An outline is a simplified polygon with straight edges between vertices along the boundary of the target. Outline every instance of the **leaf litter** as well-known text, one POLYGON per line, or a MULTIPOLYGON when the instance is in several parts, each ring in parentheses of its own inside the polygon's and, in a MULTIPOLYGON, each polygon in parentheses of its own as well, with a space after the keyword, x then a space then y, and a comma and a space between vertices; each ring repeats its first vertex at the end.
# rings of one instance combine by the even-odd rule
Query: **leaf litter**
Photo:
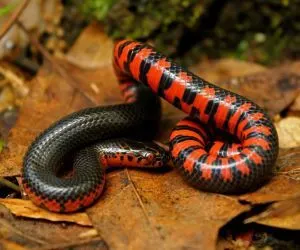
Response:
MULTIPOLYGON (((238 197, 206 193, 196 190, 185 183, 175 170, 148 171, 132 170, 125 169, 108 173, 106 187, 99 201, 93 206, 81 214, 89 218, 94 228, 102 237, 96 236, 92 233, 91 242, 95 240, 106 249, 106 245, 114 249, 130 248, 135 249, 180 249, 184 248, 199 249, 215 249, 219 231, 226 224, 240 214, 250 211, 253 205, 269 203, 292 202, 299 194, 299 179, 294 179, 281 171, 299 169, 299 165, 294 163, 294 158, 297 153, 287 158, 286 153, 280 156, 278 160, 279 164, 285 161, 285 165, 268 184, 255 192, 238 197)), ((0 156, 0 176, 19 176, 22 163, 22 158, 28 146, 38 133, 60 118, 69 113, 89 106, 114 104, 122 101, 117 86, 117 82, 112 69, 111 60, 112 43, 103 33, 100 26, 91 23, 82 33, 73 47, 65 56, 55 57, 46 61, 30 84, 31 90, 21 109, 19 118, 8 138, 7 145, 0 156)), ((273 76, 277 70, 269 70, 259 66, 255 66, 243 62, 240 71, 247 75, 248 68, 251 79, 261 79, 261 77, 270 77, 269 85, 265 87, 266 91, 272 89, 268 100, 263 100, 261 96, 249 91, 249 87, 243 85, 242 81, 237 81, 239 85, 233 84, 240 93, 260 103, 274 115, 288 107, 296 98, 293 93, 297 88, 297 84, 291 84, 292 88, 278 95, 282 74, 273 76), (273 96, 277 98, 284 97, 285 101, 279 104, 274 108, 270 103, 273 96)), ((28 216, 28 211, 21 212, 20 206, 35 206, 29 205, 30 201, 12 200, 0 200, 1 204, 12 202, 15 206, 6 205, 13 213, 21 217, 15 218, 15 223, 24 223, 22 217, 71 222, 63 227, 81 231, 82 227, 72 223, 80 224, 80 219, 75 216, 62 218, 57 215, 50 215, 43 211, 35 210, 32 215, 28 216)), ((234 60, 221 64, 219 78, 212 67, 199 67, 196 73, 208 80, 217 81, 228 88, 232 88, 232 80, 225 80, 233 76, 238 77, 238 72, 232 72, 231 67, 240 63, 234 60)), ((164 112, 161 130, 157 139, 163 142, 167 140, 170 131, 176 122, 185 115, 164 102, 163 103, 164 112)), ((52 241, 58 244, 81 244, 72 238, 62 240, 58 235, 47 241, 36 243, 39 247, 47 247, 52 241)), ((40 225, 49 225, 53 227, 60 227, 58 223, 26 219, 26 223, 40 225)), ((254 80, 250 88, 257 89, 262 81, 254 80)), ((285 221, 286 214, 276 218, 285 221)), ((59 235, 64 234, 63 230, 58 229, 59 235)), ((294 209, 292 213, 299 213, 299 209, 294 209)), ((48 230, 46 226, 43 233, 48 234, 48 230)), ((287 229, 293 227, 285 224, 287 229)), ((40 234, 38 238, 44 238, 40 234)))

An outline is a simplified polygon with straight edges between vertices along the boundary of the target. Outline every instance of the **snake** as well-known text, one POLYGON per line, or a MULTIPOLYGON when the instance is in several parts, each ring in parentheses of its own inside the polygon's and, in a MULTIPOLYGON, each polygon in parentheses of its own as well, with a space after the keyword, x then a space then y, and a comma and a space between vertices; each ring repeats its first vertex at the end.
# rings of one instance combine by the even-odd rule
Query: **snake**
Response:
POLYGON ((148 44, 125 39, 115 42, 113 53, 113 66, 125 102, 115 105, 87 108, 70 114, 54 123, 34 140, 29 147, 24 157, 22 172, 22 183, 25 191, 34 203, 53 212, 73 212, 88 207, 98 199, 104 188, 106 170, 112 167, 130 167, 153 168, 162 167, 172 160, 174 166, 187 182, 195 188, 207 192, 229 194, 249 192, 258 188, 271 179, 275 162, 278 154, 278 135, 270 117, 263 109, 250 100, 206 81, 157 51, 148 44), (187 117, 179 121, 171 131, 168 151, 153 140, 159 128, 162 115, 160 97, 187 114, 187 117), (71 173, 65 176, 60 172, 68 165, 72 166, 71 173))

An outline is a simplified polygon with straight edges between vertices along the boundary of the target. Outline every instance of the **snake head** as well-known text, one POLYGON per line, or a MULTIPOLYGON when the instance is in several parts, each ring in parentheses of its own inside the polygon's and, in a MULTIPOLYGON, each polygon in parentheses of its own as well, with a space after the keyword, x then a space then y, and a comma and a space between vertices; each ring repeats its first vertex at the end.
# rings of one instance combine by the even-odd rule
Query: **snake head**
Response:
POLYGON ((170 155, 168 151, 168 147, 157 142, 150 142, 149 143, 145 143, 144 142, 145 150, 143 153, 146 160, 147 158, 148 164, 146 164, 152 167, 160 167, 164 166, 168 164, 170 160, 170 155))

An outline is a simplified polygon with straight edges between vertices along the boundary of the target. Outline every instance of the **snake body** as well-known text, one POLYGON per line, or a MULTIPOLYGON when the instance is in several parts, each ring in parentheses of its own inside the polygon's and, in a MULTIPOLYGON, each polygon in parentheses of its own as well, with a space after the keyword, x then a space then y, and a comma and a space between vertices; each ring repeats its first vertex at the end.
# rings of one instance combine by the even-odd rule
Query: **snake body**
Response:
POLYGON ((202 190, 220 193, 238 193, 252 190, 260 186, 272 176, 272 168, 278 155, 278 139, 276 131, 268 115, 254 103, 246 98, 216 86, 195 75, 156 51, 149 45, 133 41, 123 40, 115 44, 113 64, 126 104, 86 109, 72 114, 58 121, 45 131, 33 142, 24 158, 23 175, 23 185, 30 198, 39 205, 56 212, 72 212, 92 204, 101 194, 104 184, 105 166, 113 165, 120 166, 152 166, 156 167, 166 164, 169 155, 156 143, 134 142, 132 139, 151 140, 157 131, 161 115, 159 96, 186 113, 188 117, 180 121, 172 131, 170 139, 170 154, 175 166, 189 183, 202 190), (74 167, 73 177, 60 179, 57 174, 64 156, 75 150, 79 150, 73 161, 74 167), (224 133, 234 139, 229 143, 224 143, 215 136, 224 133), (129 139, 117 139, 124 137, 129 139))

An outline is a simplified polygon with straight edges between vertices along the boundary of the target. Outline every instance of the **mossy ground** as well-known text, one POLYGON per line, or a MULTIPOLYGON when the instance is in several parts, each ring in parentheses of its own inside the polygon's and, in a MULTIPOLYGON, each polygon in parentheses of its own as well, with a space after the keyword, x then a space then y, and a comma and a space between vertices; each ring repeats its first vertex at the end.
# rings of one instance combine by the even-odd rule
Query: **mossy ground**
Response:
POLYGON ((82 2, 81 7, 88 18, 94 18, 104 23, 107 33, 114 38, 122 38, 126 37, 150 42, 166 54, 181 60, 188 65, 196 60, 202 55, 213 57, 232 57, 254 61, 265 64, 275 64, 283 58, 294 58, 300 55, 300 20, 299 16, 300 0, 248 0, 244 1, 232 0, 219 1, 215 0, 167 0, 163 1, 153 0, 90 0, 82 2))

